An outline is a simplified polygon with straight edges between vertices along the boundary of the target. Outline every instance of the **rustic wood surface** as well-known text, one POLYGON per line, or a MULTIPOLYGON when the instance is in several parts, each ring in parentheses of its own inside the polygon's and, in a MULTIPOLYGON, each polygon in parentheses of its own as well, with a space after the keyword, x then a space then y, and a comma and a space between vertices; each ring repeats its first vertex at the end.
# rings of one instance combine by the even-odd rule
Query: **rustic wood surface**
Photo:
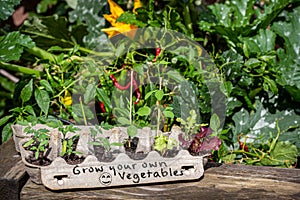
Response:
POLYGON ((15 149, 14 142, 11 138, 10 140, 0 146, 0 199, 4 199, 9 200, 19 199, 19 194, 21 189, 28 179, 28 176, 25 171, 24 165, 19 154, 18 154, 15 149))
POLYGON ((206 199, 274 199, 300 199, 300 169, 286 169, 267 167, 261 167, 238 165, 224 165, 218 166, 217 164, 209 163, 204 175, 200 180, 146 185, 106 188, 78 190, 58 191, 52 191, 47 189, 42 185, 37 185, 31 182, 25 172, 23 163, 21 161, 19 154, 15 151, 13 141, 9 140, 8 142, 0 146, 0 199, 10 200, 13 199, 45 199, 49 200, 54 199, 59 199, 63 200, 68 199, 206 199))
POLYGON ((193 199, 275 199, 300 199, 300 169, 285 169, 266 167, 260 167, 237 165, 222 165, 208 168, 205 172, 204 177, 196 181, 169 183, 145 185, 139 186, 121 187, 94 189, 79 190, 59 191, 51 191, 40 185, 36 185, 29 180, 21 191, 21 199, 108 199, 193 199))

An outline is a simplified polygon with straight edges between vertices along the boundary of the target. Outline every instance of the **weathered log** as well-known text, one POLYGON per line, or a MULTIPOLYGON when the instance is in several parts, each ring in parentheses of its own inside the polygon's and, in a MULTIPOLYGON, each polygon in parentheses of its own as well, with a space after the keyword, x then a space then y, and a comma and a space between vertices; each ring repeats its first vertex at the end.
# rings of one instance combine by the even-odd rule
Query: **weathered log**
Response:
POLYGON ((194 181, 180 181, 168 183, 151 184, 134 186, 118 187, 91 189, 56 191, 52 191, 46 188, 42 185, 35 184, 29 180, 19 155, 16 151, 12 139, 0 146, 0 199, 28 199, 127 199, 300 199, 300 169, 291 169, 267 167, 263 167, 239 165, 221 165, 208 163, 204 175, 200 180, 194 181))
POLYGON ((196 181, 187 181, 155 184, 124 187, 117 187, 96 189, 57 191, 51 191, 40 185, 36 185, 30 181, 28 181, 21 192, 21 199, 108 199, 300 199, 300 169, 287 169, 267 167, 261 167, 238 165, 222 165, 208 168, 205 172, 204 177, 196 181))
POLYGON ((11 139, 5 143, 0 146, 0 199, 4 199, 8 200, 19 199, 19 194, 21 190, 21 189, 28 179, 28 176, 25 171, 25 167, 22 161, 20 156, 16 151, 14 144, 14 141, 11 139))

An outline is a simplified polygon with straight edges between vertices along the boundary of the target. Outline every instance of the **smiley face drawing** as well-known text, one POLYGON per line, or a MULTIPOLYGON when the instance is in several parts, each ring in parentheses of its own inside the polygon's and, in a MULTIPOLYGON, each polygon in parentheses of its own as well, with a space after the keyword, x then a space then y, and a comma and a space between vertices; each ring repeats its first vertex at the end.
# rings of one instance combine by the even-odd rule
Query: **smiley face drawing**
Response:
POLYGON ((101 174, 99 178, 100 183, 107 186, 111 184, 112 180, 112 177, 110 173, 105 172, 101 174))

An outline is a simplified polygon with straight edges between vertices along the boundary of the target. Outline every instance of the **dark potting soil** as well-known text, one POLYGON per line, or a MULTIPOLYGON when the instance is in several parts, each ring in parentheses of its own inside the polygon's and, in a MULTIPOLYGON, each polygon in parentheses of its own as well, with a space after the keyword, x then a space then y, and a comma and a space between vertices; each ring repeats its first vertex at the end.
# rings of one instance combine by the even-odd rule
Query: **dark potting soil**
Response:
POLYGON ((26 159, 27 162, 32 164, 42 166, 46 166, 50 165, 52 161, 45 157, 36 159, 33 155, 29 155, 26 159))
MULTIPOLYGON (((125 152, 129 157, 130 158, 134 160, 141 160, 147 157, 148 153, 140 152, 136 152, 136 150, 139 140, 139 138, 135 137, 133 138, 129 138, 124 144, 125 152)), ((112 162, 120 152, 119 151, 107 152, 103 146, 94 146, 94 150, 96 158, 101 162, 112 162)), ((178 153, 179 151, 175 149, 171 150, 168 150, 162 154, 162 153, 159 152, 162 157, 169 157, 167 158, 175 157, 178 153)))
POLYGON ((73 154, 69 155, 66 155, 62 157, 67 163, 67 164, 74 165, 82 163, 84 161, 85 157, 81 157, 77 155, 73 154))

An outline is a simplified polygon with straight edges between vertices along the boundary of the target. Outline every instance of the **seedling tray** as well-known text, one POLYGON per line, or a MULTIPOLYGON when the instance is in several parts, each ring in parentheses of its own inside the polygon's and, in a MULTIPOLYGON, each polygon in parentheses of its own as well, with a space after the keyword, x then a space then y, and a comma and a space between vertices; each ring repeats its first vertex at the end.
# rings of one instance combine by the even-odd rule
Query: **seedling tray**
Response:
POLYGON ((99 162, 95 156, 88 156, 83 163, 76 165, 69 165, 61 158, 57 158, 48 166, 41 168, 41 176, 42 182, 48 189, 56 190, 78 188, 96 188, 126 185, 134 185, 141 184, 165 182, 181 180, 188 180, 199 179, 204 173, 202 156, 191 156, 187 150, 181 150, 175 157, 171 158, 162 157, 158 152, 152 151, 143 160, 133 160, 123 153, 119 154, 114 161, 107 163, 99 162))

